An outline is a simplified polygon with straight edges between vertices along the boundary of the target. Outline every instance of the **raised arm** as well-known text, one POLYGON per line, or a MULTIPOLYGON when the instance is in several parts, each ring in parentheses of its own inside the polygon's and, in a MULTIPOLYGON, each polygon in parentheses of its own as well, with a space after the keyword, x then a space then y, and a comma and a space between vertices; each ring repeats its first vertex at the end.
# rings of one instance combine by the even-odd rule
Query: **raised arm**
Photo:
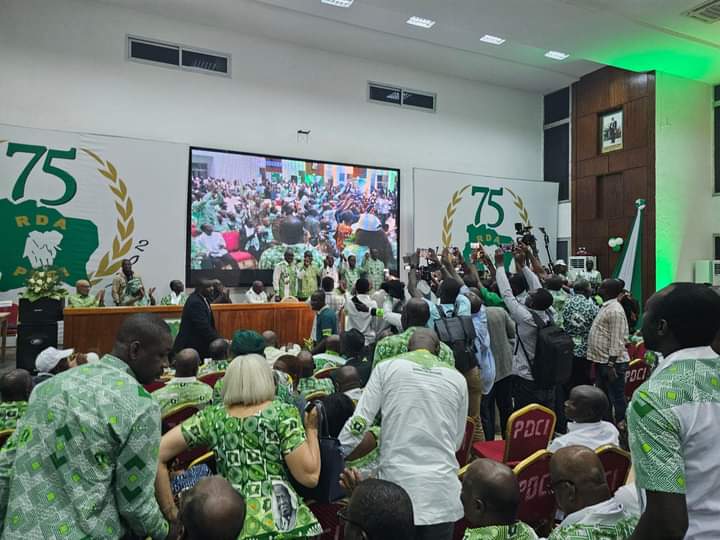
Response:
POLYGON ((501 295, 504 301, 505 305, 514 321, 533 319, 526 308, 520 304, 514 295, 507 276, 507 273, 504 267, 504 252, 498 248, 495 254, 495 258, 497 269, 496 280, 501 295))
POLYGON ((358 403, 354 414, 345 424, 341 432, 339 437, 342 453, 346 456, 350 455, 353 451, 362 441, 366 433, 372 425, 382 405, 382 382, 384 370, 382 364, 374 368, 367 384, 358 403))

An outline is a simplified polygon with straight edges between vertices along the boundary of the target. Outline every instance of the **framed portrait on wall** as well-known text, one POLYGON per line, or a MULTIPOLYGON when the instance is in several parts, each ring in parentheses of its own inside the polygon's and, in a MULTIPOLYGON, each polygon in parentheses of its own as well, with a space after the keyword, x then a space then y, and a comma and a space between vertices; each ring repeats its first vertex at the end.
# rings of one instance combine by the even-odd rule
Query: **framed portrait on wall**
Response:
POLYGON ((623 110, 619 109, 601 115, 600 129, 600 145, 601 153, 605 153, 622 149, 623 147, 623 136, 624 132, 623 119, 623 110))

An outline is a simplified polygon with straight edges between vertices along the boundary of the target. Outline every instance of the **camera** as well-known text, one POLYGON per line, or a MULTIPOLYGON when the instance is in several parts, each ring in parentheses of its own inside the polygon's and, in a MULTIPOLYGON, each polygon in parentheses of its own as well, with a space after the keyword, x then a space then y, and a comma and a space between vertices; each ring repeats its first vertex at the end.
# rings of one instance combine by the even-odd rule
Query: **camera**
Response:
POLYGON ((514 223, 517 243, 522 243, 529 246, 534 250, 536 250, 536 237, 532 233, 532 226, 528 225, 527 226, 520 223, 514 223))

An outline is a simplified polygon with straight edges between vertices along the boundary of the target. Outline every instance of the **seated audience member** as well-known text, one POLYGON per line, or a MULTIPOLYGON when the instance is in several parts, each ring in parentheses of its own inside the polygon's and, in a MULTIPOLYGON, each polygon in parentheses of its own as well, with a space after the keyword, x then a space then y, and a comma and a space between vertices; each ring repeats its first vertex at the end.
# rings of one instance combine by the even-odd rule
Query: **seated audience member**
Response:
POLYGON ((0 432, 11 429, 14 430, 19 419, 24 415, 27 408, 27 404, 32 388, 32 377, 28 371, 21 369, 14 369, 5 373, 0 379, 0 398, 3 400, 0 403, 0 432))
POLYGON ((348 365, 340 367, 333 373, 333 379, 338 392, 346 395, 356 403, 357 403, 362 395, 363 389, 363 382, 357 367, 348 365))
POLYGON ((211 268, 221 269, 228 265, 235 270, 240 269, 236 260, 229 254, 224 237, 220 232, 216 232, 212 224, 206 223, 200 226, 202 233, 195 238, 196 245, 200 248, 203 258, 211 268))
MULTIPOLYGON (((381 362, 387 359, 395 357, 408 351, 408 344, 412 336, 417 329, 426 327, 430 316, 430 308, 427 302, 419 298, 413 298, 408 301, 403 308, 402 315, 402 327, 406 330, 399 334, 386 337, 380 340, 375 347, 373 363, 374 368, 381 362)), ((452 350, 445 343, 440 343, 440 351, 438 357, 440 361, 452 367, 455 366, 452 350)))
POLYGON ((230 345, 227 339, 221 338, 216 338, 208 345, 209 362, 206 363, 200 366, 199 373, 200 376, 221 371, 225 371, 229 362, 230 350, 230 345))
POLYGON ((171 292, 167 295, 163 296, 160 301, 160 305, 175 305, 180 306, 184 305, 188 297, 184 291, 185 289, 183 282, 179 280, 172 280, 169 285, 170 290, 171 292))
POLYGON ((200 359, 198 353, 193 349, 183 349, 174 356, 175 376, 163 387, 152 393, 153 398, 161 405, 161 415, 165 415, 172 410, 184 405, 192 405, 200 409, 209 404, 212 399, 213 389, 207 384, 197 380, 197 376, 200 359))
POLYGON ((559 510, 565 514, 565 518, 550 535, 548 540, 573 540, 579 538, 587 538, 593 540, 625 540, 630 538, 637 522, 637 517, 623 507, 621 503, 614 499, 609 489, 602 464, 593 450, 583 446, 569 446, 559 449, 552 457, 550 463, 550 485, 554 493, 559 510))
POLYGON ((174 521, 178 511, 172 496, 167 464, 188 447, 207 446, 216 452, 218 473, 230 482, 233 488, 245 498, 247 509, 242 538, 299 538, 321 534, 322 530, 316 519, 295 491, 288 477, 287 469, 298 483, 310 487, 317 486, 320 473, 320 455, 317 426, 317 412, 312 411, 305 416, 305 429, 297 408, 274 399, 275 389, 272 373, 263 357, 253 354, 235 358, 229 366, 225 378, 222 406, 207 407, 163 436, 160 446, 159 464, 156 484, 158 500, 167 518, 174 521), (240 447, 245 454, 253 456, 252 462, 238 457, 240 447))
POLYGON ((245 520, 246 510, 245 500, 232 486, 227 480, 219 476, 210 476, 202 479, 182 497, 180 505, 178 517, 183 529, 182 540, 236 540, 241 534, 245 520))
POLYGON ((341 340, 339 335, 332 335, 322 340, 319 347, 313 351, 320 349, 323 352, 316 352, 313 356, 316 371, 319 370, 331 367, 338 367, 345 364, 345 360, 341 355, 341 340))
POLYGON ((310 306, 315 313, 315 317, 313 322, 311 338, 318 344, 322 339, 338 333, 338 319, 335 311, 325 304, 325 293, 321 290, 317 290, 311 294, 310 301, 310 306))
POLYGON ((66 302, 67 308, 85 308, 104 307, 104 298, 105 290, 101 289, 93 296, 90 295, 91 285, 89 281, 85 280, 78 280, 75 285, 76 287, 76 292, 67 296, 66 302))
POLYGON ((225 287, 223 283, 218 279, 213 279, 212 282, 212 289, 211 296, 209 300, 211 304, 231 304, 232 302, 229 292, 225 287))
POLYGON ((720 389, 718 383, 720 356, 711 347, 720 329, 720 296, 708 286, 698 284, 675 283, 654 294, 647 303, 642 330, 646 348, 661 354, 663 358, 649 379, 635 391, 628 417, 630 445, 637 486, 647 493, 647 502, 632 540, 657 539, 657 531, 663 531, 666 539, 709 539, 718 537, 718 514, 720 490, 720 463, 717 459, 718 421, 720 417, 720 389))
POLYGON ((328 395, 335 392, 334 384, 331 379, 327 378, 316 379, 313 375, 315 368, 312 354, 308 351, 302 350, 296 358, 295 368, 292 374, 296 376, 297 382, 296 387, 298 392, 306 399, 312 395, 328 395))
POLYGON ((596 387, 587 385, 581 385, 572 389, 569 397, 565 404, 565 414, 568 420, 568 433, 554 439, 550 444, 548 448, 551 452, 555 452, 561 448, 573 445, 585 446, 593 450, 605 445, 619 445, 619 433, 617 429, 612 423, 603 421, 603 417, 607 412, 609 405, 607 397, 603 391, 596 387))
POLYGON ((477 459, 470 464, 463 478, 461 496, 465 517, 469 525, 464 534, 464 540, 536 540, 537 536, 531 527, 518 520, 518 512, 521 496, 518 480, 514 473, 507 465, 488 459, 477 459))
MULTIPOLYGON (((361 442, 345 460, 345 470, 340 479, 344 476, 359 480, 376 477, 379 464, 379 452, 380 426, 374 424, 364 436, 361 442)), ((355 404, 346 394, 337 393, 319 399, 323 405, 328 425, 328 432, 330 437, 337 438, 348 419, 352 417, 355 410, 355 404)))
POLYGON ((238 330, 234 332, 230 347, 230 350, 233 357, 251 354, 256 354, 263 355, 266 345, 265 339, 258 333, 252 330, 238 330))
POLYGON ((346 360, 345 365, 356 367, 360 374, 364 386, 369 379, 372 367, 371 363, 366 357, 365 352, 364 335, 359 331, 355 329, 345 331, 340 335, 341 343, 341 354, 346 360))
POLYGON ((344 540, 413 540, 417 538, 415 533, 413 505, 408 493, 398 484, 384 480, 374 479, 369 479, 359 483, 354 489, 347 508, 338 514, 341 521, 345 524, 344 533, 344 540))
POLYGON ((355 283, 355 293, 348 292, 346 295, 344 310, 347 318, 345 326, 346 330, 356 329, 363 334, 365 346, 370 345, 375 339, 374 317, 372 311, 377 309, 377 303, 369 297, 370 286, 369 281, 365 278, 359 278, 355 283))
POLYGON ((262 333, 266 345, 263 353, 267 360, 269 365, 272 367, 275 361, 283 355, 288 355, 297 356, 301 350, 300 346, 296 344, 288 344, 278 347, 278 338, 275 332, 269 330, 262 333))
POLYGON ((495 365, 495 381, 489 394, 483 396, 481 404, 481 414, 484 433, 486 440, 495 440, 495 408, 498 410, 501 429, 501 436, 505 439, 505 428, 508 419, 512 412, 512 371, 513 345, 515 338, 515 325, 506 310, 502 307, 492 306, 486 308, 490 345, 495 365))
POLYGON ((53 347, 48 347, 39 353, 36 359, 35 364, 38 374, 33 377, 33 385, 36 386, 41 383, 62 372, 71 368, 69 360, 75 349, 68 349, 60 350, 53 347))
POLYGON ((321 287, 325 295, 325 303, 338 315, 345 305, 345 297, 335 292, 336 281, 334 281, 332 277, 327 276, 321 279, 321 287))
POLYGON ((374 369, 353 416, 345 425, 340 436, 342 451, 347 456, 360 444, 378 414, 382 413, 382 436, 380 442, 379 477, 398 483, 409 493, 415 512, 416 539, 448 540, 452 538, 455 523, 463 514, 460 498, 460 483, 457 477, 458 465, 455 455, 463 440, 468 406, 468 397, 465 379, 455 368, 440 362, 437 356, 440 343, 435 333, 428 329, 417 329, 409 341, 409 351, 391 362, 383 362, 374 369), (409 452, 408 448, 423 449, 420 461, 416 452, 409 452))
POLYGON ((251 287, 245 294, 246 298, 246 302, 252 304, 259 304, 266 303, 269 301, 264 285, 262 281, 257 280, 253 282, 251 287))
POLYGON ((156 500, 153 486, 156 475, 157 450, 160 439, 159 406, 142 387, 159 377, 172 345, 170 329, 158 315, 145 313, 128 315, 121 324, 111 353, 100 360, 57 375, 36 388, 25 415, 18 423, 17 430, 0 452, 0 523, 4 523, 3 538, 98 537, 121 538, 130 533, 142 538, 150 536, 154 539, 177 538, 177 527, 164 519, 156 500))

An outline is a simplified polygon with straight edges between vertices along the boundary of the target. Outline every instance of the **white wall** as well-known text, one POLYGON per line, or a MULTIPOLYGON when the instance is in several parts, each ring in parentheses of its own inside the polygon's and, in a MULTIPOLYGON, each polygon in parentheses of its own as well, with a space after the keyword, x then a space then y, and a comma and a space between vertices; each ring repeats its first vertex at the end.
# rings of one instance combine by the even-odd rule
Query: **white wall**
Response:
MULTIPOLYGON (((3 0, 0 15, 0 123, 45 128, 84 131, 186 143, 196 145, 401 168, 401 250, 407 250, 412 244, 411 187, 412 167, 419 167, 515 178, 541 178, 541 96, 387 65, 187 23, 84 0, 3 0), (232 79, 177 71, 125 61, 125 35, 130 34, 232 53, 232 79), (437 114, 403 110, 366 102, 366 84, 368 80, 388 82, 438 93, 437 114), (297 143, 297 129, 313 130, 308 143, 297 143)), ((178 192, 185 193, 186 177, 177 178, 178 192)))
POLYGON ((713 233, 720 233, 720 199, 713 196, 713 126, 712 89, 709 85, 658 72, 656 78, 656 240, 657 287, 661 288, 673 281, 693 281, 693 260, 713 258, 713 233))

